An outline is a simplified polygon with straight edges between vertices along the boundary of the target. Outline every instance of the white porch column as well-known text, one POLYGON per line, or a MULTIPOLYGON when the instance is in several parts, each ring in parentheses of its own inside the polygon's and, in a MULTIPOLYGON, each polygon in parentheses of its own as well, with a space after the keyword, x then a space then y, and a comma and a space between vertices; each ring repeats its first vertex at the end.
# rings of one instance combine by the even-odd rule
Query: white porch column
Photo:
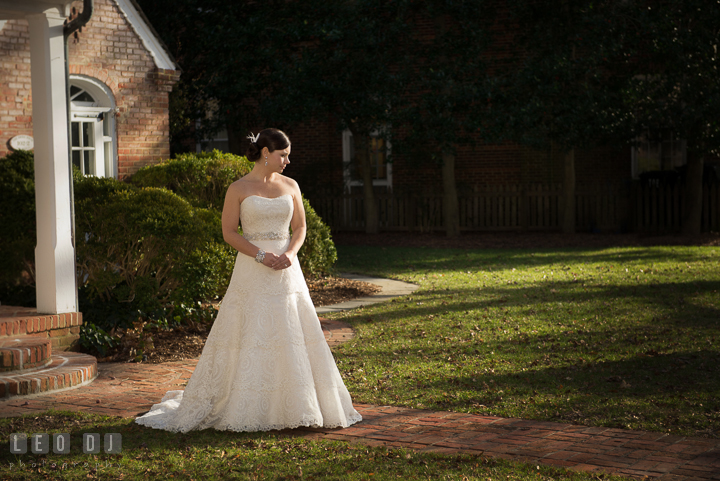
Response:
POLYGON ((68 147, 68 133, 66 105, 66 83, 64 61, 63 26, 64 17, 55 9, 39 14, 28 15, 31 56, 31 75, 33 130, 34 138, 37 239, 35 254, 37 293, 37 310, 41 313, 63 313, 77 311, 76 299, 75 254, 71 239, 71 226, 68 147))

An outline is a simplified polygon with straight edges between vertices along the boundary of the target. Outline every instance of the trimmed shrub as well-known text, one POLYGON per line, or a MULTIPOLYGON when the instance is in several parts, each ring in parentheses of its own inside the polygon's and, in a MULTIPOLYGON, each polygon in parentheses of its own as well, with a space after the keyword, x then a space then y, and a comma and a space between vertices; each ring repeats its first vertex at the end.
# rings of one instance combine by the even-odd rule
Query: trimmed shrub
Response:
POLYGON ((213 150, 212 152, 190 153, 180 154, 173 159, 145 167, 140 170, 131 177, 130 182, 139 187, 163 187, 177 194, 195 206, 222 210, 225 194, 230 184, 251 171, 254 163, 248 161, 245 157, 213 150))
POLYGON ((31 151, 16 151, 0 159, 0 226, 0 253, 0 283, 4 290, 9 289, 17 290, 34 283, 34 251, 36 243, 34 170, 34 158, 31 151))
MULTIPOLYGON (((164 307, 169 303, 190 304, 200 300, 209 300, 223 294, 227 287, 234 259, 232 249, 223 244, 220 217, 216 212, 194 207, 172 192, 157 188, 127 189, 110 187, 114 181, 106 179, 94 179, 83 187, 88 194, 93 191, 97 194, 76 200, 76 245, 80 286, 89 301, 112 305, 126 305, 131 309, 148 313, 164 307)), ((98 326, 105 327, 108 323, 96 320, 98 326)))
MULTIPOLYGON (((221 213, 223 207, 225 194, 230 184, 250 172, 253 164, 242 157, 215 151, 208 153, 182 154, 173 159, 155 165, 144 167, 131 177, 130 182, 134 185, 145 187, 163 187, 173 191, 195 206, 206 207, 221 213)), ((306 214, 307 232, 306 239, 297 257, 306 276, 319 276, 329 274, 338 257, 329 228, 316 213, 305 198, 303 198, 306 214)))
POLYGON ((328 274, 337 260, 337 251, 331 237, 331 230, 322 220, 310 205, 307 199, 303 198, 303 202, 306 215, 307 232, 305 241, 298 253, 298 257, 303 273, 307 276, 319 276, 328 274))

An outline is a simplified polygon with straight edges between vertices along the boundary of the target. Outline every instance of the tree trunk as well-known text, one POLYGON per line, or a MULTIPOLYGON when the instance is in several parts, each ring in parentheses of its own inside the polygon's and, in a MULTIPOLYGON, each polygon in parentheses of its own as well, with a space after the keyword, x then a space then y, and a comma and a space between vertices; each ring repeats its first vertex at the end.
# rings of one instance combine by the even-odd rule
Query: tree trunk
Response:
POLYGON ((443 209, 444 225, 447 237, 457 237, 460 233, 459 208, 455 176, 455 155, 448 152, 442 152, 442 158, 443 162, 442 169, 443 191, 443 209))
POLYGON ((704 164, 704 160, 703 156, 688 155, 685 186, 683 216, 681 232, 686 236, 699 236, 701 232, 702 196, 703 185, 702 181, 704 164))
POLYGON ((562 232, 568 234, 575 233, 576 229, 575 219, 576 217, 576 206, 575 202, 576 192, 575 163, 575 150, 571 149, 564 154, 564 171, 563 194, 563 207, 562 232))
POLYGON ((370 151, 370 147, 365 136, 361 136, 351 130, 355 146, 356 160, 359 164, 360 169, 363 182, 364 206, 365 230, 366 234, 377 234, 379 230, 379 224, 377 207, 373 187, 372 169, 370 151))

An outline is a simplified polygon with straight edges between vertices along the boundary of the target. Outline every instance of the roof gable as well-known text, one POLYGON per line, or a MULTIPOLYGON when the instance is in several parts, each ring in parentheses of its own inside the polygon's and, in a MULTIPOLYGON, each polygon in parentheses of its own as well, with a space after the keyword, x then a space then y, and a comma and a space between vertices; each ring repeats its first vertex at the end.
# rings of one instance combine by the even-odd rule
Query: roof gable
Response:
POLYGON ((145 16, 140 8, 134 0, 114 0, 121 12, 128 22, 152 57, 157 68, 171 70, 179 70, 179 68, 163 43, 145 16))

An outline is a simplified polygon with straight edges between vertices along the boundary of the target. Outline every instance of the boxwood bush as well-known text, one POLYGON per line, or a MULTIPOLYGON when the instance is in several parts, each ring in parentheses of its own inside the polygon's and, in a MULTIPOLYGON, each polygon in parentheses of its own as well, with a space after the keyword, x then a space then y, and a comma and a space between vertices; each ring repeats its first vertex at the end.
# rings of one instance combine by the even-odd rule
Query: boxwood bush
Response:
MULTIPOLYGON (((221 213, 227 188, 233 182, 250 172, 254 165, 245 158, 215 150, 209 153, 182 154, 173 159, 143 168, 133 175, 130 181, 133 185, 144 187, 164 187, 176 193, 195 206, 209 208, 221 213)), ((297 256, 306 276, 319 276, 329 274, 338 257, 329 228, 316 213, 307 200, 303 198, 306 213, 307 233, 306 239, 297 256)))
MULTIPOLYGON (((8 289, 17 292, 27 286, 34 283, 34 250, 36 242, 34 168, 33 153, 28 151, 16 151, 0 159, 0 226, 0 253, 0 284, 4 292, 0 294, 6 298, 8 289)), ((34 292, 32 292, 32 302, 34 302, 34 292)))
POLYGON ((162 187, 174 192, 195 206, 222 210, 225 192, 231 183, 250 172, 254 164, 243 157, 215 150, 210 152, 178 154, 175 158, 142 168, 130 178, 130 182, 139 187, 162 187))
POLYGON ((212 299, 224 294, 230 275, 234 258, 232 249, 223 243, 220 216, 214 211, 194 207, 177 195, 165 189, 153 188, 113 188, 118 182, 111 179, 91 179, 80 182, 84 196, 76 199, 76 244, 79 284, 91 302, 98 300, 104 304, 126 304, 144 312, 151 312, 170 304, 187 304, 212 299))

